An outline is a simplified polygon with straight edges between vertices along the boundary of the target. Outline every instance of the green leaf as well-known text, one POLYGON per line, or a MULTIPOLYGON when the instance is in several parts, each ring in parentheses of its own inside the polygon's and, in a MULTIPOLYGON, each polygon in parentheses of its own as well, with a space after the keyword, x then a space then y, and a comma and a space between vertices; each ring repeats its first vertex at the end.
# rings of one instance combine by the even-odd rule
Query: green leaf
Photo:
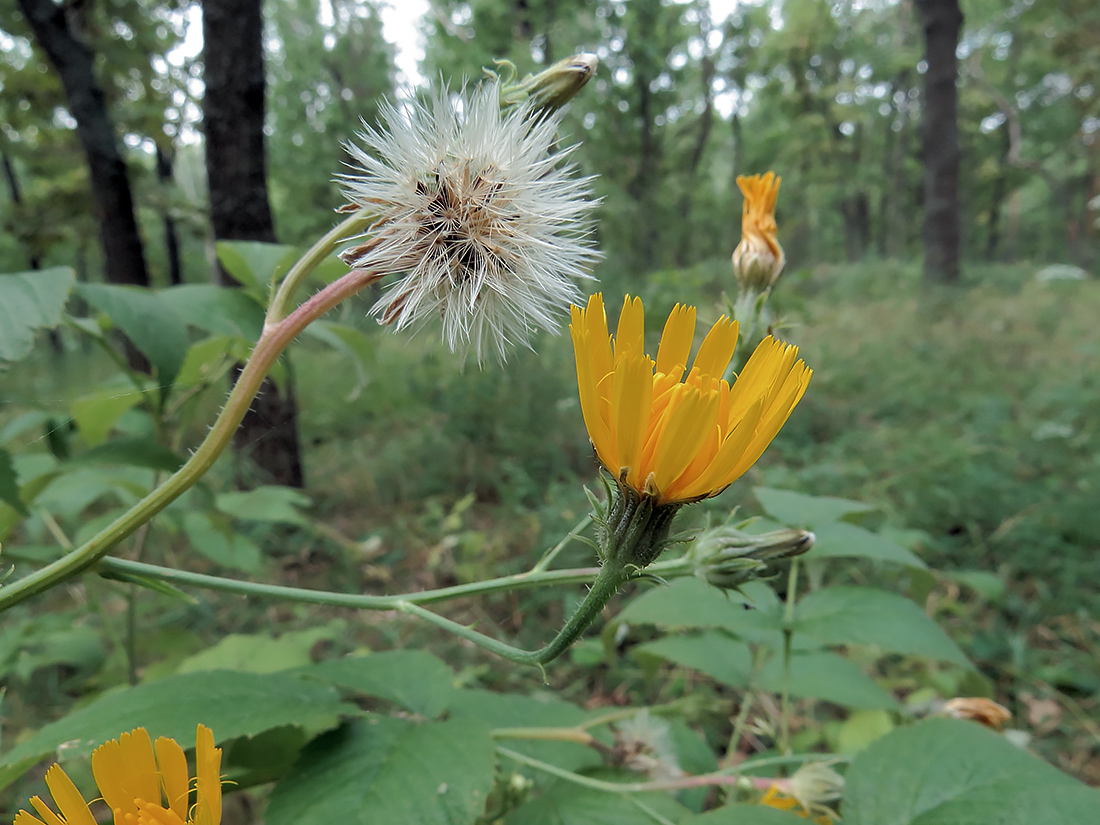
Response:
POLYGON ((803 597, 797 606, 793 629, 796 635, 803 634, 828 644, 876 646, 890 652, 920 656, 949 662, 969 668, 971 663, 945 632, 912 601, 896 594, 860 586, 841 586, 817 590, 803 597))
POLYGON ((347 623, 337 620, 325 625, 295 632, 288 632, 274 638, 266 634, 229 634, 212 646, 182 661, 177 668, 178 673, 220 670, 246 671, 256 673, 269 673, 307 665, 311 660, 311 651, 318 642, 334 640, 344 632, 347 623))
MULTIPOLYGON (((791 656, 790 689, 791 696, 824 700, 846 707, 873 710, 891 710, 899 708, 897 700, 881 687, 855 664, 834 653, 818 651, 819 652, 795 653, 791 656)), ((782 653, 775 653, 762 668, 758 681, 759 688, 778 694, 782 688, 782 653)))
POLYGON ((810 560, 834 557, 860 557, 874 560, 891 562, 922 569, 927 569, 926 563, 908 549, 882 536, 855 525, 844 522, 826 523, 815 531, 815 544, 806 558, 810 560))
POLYGON ((310 498, 300 490, 281 486, 263 486, 247 491, 236 491, 219 494, 216 498, 215 506, 223 513, 237 519, 251 521, 271 522, 303 526, 308 526, 311 522, 296 509, 309 507, 312 503, 310 498))
POLYGON ((426 652, 409 650, 383 652, 329 661, 298 670, 302 675, 327 681, 360 694, 386 700, 429 718, 436 718, 449 708, 454 694, 454 674, 444 662, 426 652))
POLYGON ((970 721, 933 719, 889 733, 858 754, 848 772, 842 814, 845 825, 1062 825, 1076 825, 1095 821, 1100 805, 1100 794, 1008 742, 1005 738, 970 721))
POLYGON ((297 255, 294 248, 286 245, 251 241, 219 241, 216 245, 216 254, 221 264, 232 278, 240 284, 245 292, 261 305, 267 305, 272 280, 288 271, 297 255))
POLYGON ((300 825, 304 823, 339 823, 343 825, 376 825, 380 823, 427 825, 470 825, 483 810, 492 783, 495 759, 494 746, 487 727, 469 719, 417 724, 407 720, 372 715, 318 738, 305 748, 293 771, 274 786, 265 815, 266 825, 300 825))
MULTIPOLYGON (((19 477, 27 478, 20 487, 19 494, 20 500, 26 505, 32 503, 41 493, 60 473, 52 459, 48 457, 40 457, 46 460, 37 463, 43 466, 29 472, 24 472, 22 468, 17 468, 19 477)), ((0 541, 5 540, 15 525, 21 520, 22 516, 19 511, 9 504, 4 503, 0 505, 0 541)))
POLYGON ((952 571, 944 574, 950 579, 971 589, 988 601, 997 602, 1004 596, 1006 589, 1004 580, 996 574, 986 571, 973 570, 975 571, 952 571))
POLYGON ((17 361, 26 356, 32 349, 36 329, 54 327, 60 323, 64 307, 75 282, 75 272, 69 267, 55 267, 49 269, 11 274, 0 275, 0 361, 17 361))
POLYGON ((213 671, 175 676, 109 693, 50 724, 0 758, 0 788, 5 787, 32 765, 43 759, 85 757, 98 745, 134 728, 144 726, 152 737, 167 736, 175 739, 185 748, 193 747, 198 722, 211 727, 218 741, 256 734, 281 725, 296 725, 316 729, 333 726, 342 715, 358 715, 358 709, 341 701, 334 687, 282 674, 269 676, 243 672, 213 671))
POLYGON ((678 825, 807 825, 807 820, 793 813, 761 805, 733 804, 699 815, 679 820, 678 825))
POLYGON ((744 599, 739 593, 721 590, 696 577, 684 577, 675 580, 666 586, 659 586, 644 593, 629 604, 615 619, 615 623, 650 624, 669 630, 735 626, 746 612, 744 599))
POLYGON ((95 447, 103 443, 119 419, 129 410, 141 403, 143 395, 128 384, 128 390, 106 389, 72 400, 70 407, 70 412, 84 441, 91 447, 95 447))
POLYGON ((192 511, 184 516, 183 529, 194 548, 212 561, 220 565, 248 573, 255 573, 259 571, 262 559, 261 551, 253 542, 236 532, 228 519, 221 515, 192 511))
POLYGON ((854 754, 862 750, 876 740, 889 733, 895 727, 890 715, 885 710, 861 710, 853 713, 839 726, 837 752, 843 754, 854 754))
POLYGON ((21 499, 16 472, 12 464, 11 455, 7 450, 0 448, 0 501, 5 502, 20 515, 25 517, 30 513, 21 499))
POLYGON ((635 647, 635 652, 655 656, 705 674, 724 684, 737 688, 743 688, 749 685, 752 674, 752 659, 748 644, 718 630, 711 630, 695 635, 680 635, 670 636, 635 647))
POLYGON ((165 290, 161 293, 180 317, 187 323, 212 335, 240 338, 254 344, 261 334, 264 320, 264 307, 251 296, 240 289, 210 285, 197 284, 177 286, 165 290))
POLYGON ((323 342, 349 358, 356 372, 357 382, 346 397, 347 401, 354 401, 370 380, 368 369, 375 364, 376 341, 359 329, 329 322, 318 321, 307 327, 305 332, 323 342))
POLYGON ((227 336, 213 336, 196 342, 190 347, 174 383, 179 387, 189 387, 212 381, 221 376, 228 367, 227 362, 231 360, 243 362, 248 358, 252 346, 242 338, 227 336))
POLYGON ((146 437, 128 437, 114 439, 84 452, 72 460, 71 464, 101 463, 108 464, 121 464, 171 472, 178 470, 184 462, 182 458, 153 439, 146 437))
MULTIPOLYGON (((546 786, 544 792, 509 813, 505 821, 506 825, 651 825, 657 822, 679 822, 690 812, 676 801, 670 794, 661 792, 629 793, 617 793, 593 789, 565 781, 554 781, 546 786), (662 819, 654 818, 650 811, 657 813, 662 819)), ((617 772, 626 781, 637 780, 636 775, 617 772)), ((612 779, 606 772, 601 772, 600 779, 612 779)))
POLYGON ((178 373, 190 344, 186 324, 175 312, 164 294, 144 288, 104 284, 82 284, 77 287, 78 294, 110 318, 114 325, 123 331, 132 342, 149 360, 163 389, 167 389, 178 373))
POLYGON ((767 514, 788 527, 809 528, 816 529, 821 526, 841 520, 849 515, 873 511, 875 507, 856 501, 827 496, 811 496, 790 491, 761 487, 755 487, 754 493, 767 514))

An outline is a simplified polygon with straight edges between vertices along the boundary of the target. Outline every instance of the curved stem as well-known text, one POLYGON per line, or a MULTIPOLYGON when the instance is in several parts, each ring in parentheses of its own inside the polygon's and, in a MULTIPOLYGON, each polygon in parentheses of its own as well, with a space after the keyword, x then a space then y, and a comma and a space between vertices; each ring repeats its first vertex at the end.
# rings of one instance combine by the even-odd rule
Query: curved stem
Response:
POLYGON ((284 320, 272 326, 266 326, 219 415, 202 443, 183 466, 164 483, 84 544, 59 559, 0 590, 0 611, 7 609, 81 572, 97 562, 112 548, 157 514, 207 472, 229 443, 264 379, 277 359, 294 338, 310 323, 379 277, 375 272, 354 270, 313 295, 284 320))
POLYGON ((784 642, 781 691, 780 731, 778 745, 781 753, 786 754, 790 753, 790 680, 793 628, 797 593, 799 558, 793 558, 790 567, 783 625, 783 638, 784 642))
POLYGON ((376 595, 330 592, 237 580, 104 556, 98 563, 99 568, 107 571, 164 581, 180 586, 193 586, 205 589, 254 597, 279 599, 284 601, 369 610, 395 610, 400 603, 427 604, 503 591, 522 589, 548 584, 572 584, 592 582, 597 576, 600 568, 581 568, 524 573, 483 581, 414 593, 395 595, 376 595))
POLYGON ((360 233, 366 229, 372 219, 372 214, 365 210, 360 210, 336 226, 314 244, 295 264, 289 271, 280 284, 271 301, 265 317, 265 328, 280 323, 287 314, 287 309, 301 283, 322 261, 336 249, 340 242, 360 233))

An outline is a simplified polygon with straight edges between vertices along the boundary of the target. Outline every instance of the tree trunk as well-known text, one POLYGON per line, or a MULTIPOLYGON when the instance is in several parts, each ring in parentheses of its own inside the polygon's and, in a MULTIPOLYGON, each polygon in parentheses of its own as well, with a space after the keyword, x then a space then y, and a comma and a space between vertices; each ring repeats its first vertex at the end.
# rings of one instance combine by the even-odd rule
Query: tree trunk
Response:
MULTIPOLYGON (((163 218, 166 255, 168 267, 169 284, 175 286, 183 283, 182 271, 177 230, 170 208, 166 205, 163 218)), ((172 156, 156 143, 156 172, 158 180, 164 190, 164 194, 168 195, 173 176, 173 165, 172 156)))
MULTIPOLYGON (((205 91, 203 106, 207 170, 214 235, 217 240, 247 240, 274 242, 276 238, 267 192, 263 126, 265 106, 265 81, 262 40, 263 25, 260 0, 203 0, 205 91)), ((238 470, 238 482, 243 486, 268 483, 301 487, 304 483, 296 421, 296 403, 289 377, 282 392, 270 380, 266 381, 233 439, 239 457, 254 467, 238 470)), ((227 286, 234 283, 222 269, 218 275, 227 286)))
POLYGON ((952 283, 959 280, 960 224, 958 195, 959 149, 957 123, 957 49, 963 17, 958 0, 917 0, 925 42, 925 71, 922 119, 924 178, 924 277, 927 282, 952 283))
POLYGON ((85 153, 89 169, 92 199, 104 254, 105 278, 109 283, 148 286, 149 282, 127 170, 107 109, 104 94, 94 75, 94 55, 79 33, 70 26, 69 6, 48 0, 18 0, 37 39, 60 76, 68 107, 77 124, 76 131, 85 153))

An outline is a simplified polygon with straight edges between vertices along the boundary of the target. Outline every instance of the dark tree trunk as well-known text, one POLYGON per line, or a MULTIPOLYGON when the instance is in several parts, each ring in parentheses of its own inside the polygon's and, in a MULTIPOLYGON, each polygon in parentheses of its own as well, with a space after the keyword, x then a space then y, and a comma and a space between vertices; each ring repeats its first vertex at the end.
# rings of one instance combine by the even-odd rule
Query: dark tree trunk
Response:
MULTIPOLYGON (((274 242, 276 238, 267 192, 263 128, 265 100, 265 81, 262 41, 263 25, 260 0, 203 0, 204 63, 205 67, 204 124, 212 223, 216 240, 247 240, 274 242)), ((281 392, 269 379, 264 385, 233 439, 237 454, 258 473, 242 469, 237 480, 245 487, 257 482, 301 487, 304 483, 296 421, 296 403, 289 379, 281 392)), ((234 284, 223 270, 219 273, 224 284, 234 284)))
POLYGON ((1003 126, 1000 131, 1003 139, 1001 157, 999 163, 997 176, 994 181, 989 214, 987 239, 985 257, 990 261, 996 260, 1000 251, 1001 231, 1001 215, 1007 192, 1008 158, 1011 150, 1011 142, 1007 126, 1003 126))
POLYGON ((924 277, 927 282, 952 283, 959 279, 960 227, 958 194, 959 150, 957 123, 957 49, 963 17, 958 0, 917 0, 924 36, 926 65, 922 117, 924 175, 924 277))
POLYGON ((76 132, 84 150, 89 168, 92 199, 103 248, 106 280, 111 283, 148 286, 149 282, 127 170, 106 105, 104 94, 94 75, 94 55, 79 33, 70 26, 69 6, 49 0, 18 0, 37 39, 60 76, 69 110, 77 124, 76 132))
MULTIPOLYGON (((169 283, 174 286, 182 284, 183 280, 177 229, 170 209, 166 206, 163 220, 164 226, 164 236, 169 278, 169 283)), ((156 146, 156 173, 159 182, 167 195, 173 178, 173 163, 171 155, 162 149, 159 142, 156 146)))

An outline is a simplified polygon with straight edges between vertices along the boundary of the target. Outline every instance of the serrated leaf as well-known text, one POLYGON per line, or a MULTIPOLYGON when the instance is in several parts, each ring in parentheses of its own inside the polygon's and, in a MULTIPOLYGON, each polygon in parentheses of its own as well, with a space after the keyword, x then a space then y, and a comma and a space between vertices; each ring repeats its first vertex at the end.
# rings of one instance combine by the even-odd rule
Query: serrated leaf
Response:
POLYGON ((201 723, 211 728, 219 741, 257 734, 265 730, 288 724, 317 729, 333 726, 342 715, 358 715, 358 709, 341 701, 334 687, 281 674, 269 676, 242 672, 217 671, 187 674, 111 692, 42 729, 0 758, 0 788, 4 787, 41 759, 87 757, 96 746, 136 727, 144 726, 153 737, 166 736, 176 739, 185 749, 194 746, 196 724, 201 723))
MULTIPOLYGON (((790 691, 792 696, 825 700, 846 707, 873 710, 891 710, 899 708, 898 702, 855 664, 834 653, 819 651, 791 654, 790 691)), ((762 669, 758 679, 759 688, 778 694, 782 688, 782 653, 775 653, 762 669)))
POLYGON ((117 464, 174 472, 182 466, 184 459, 149 437, 128 437, 114 439, 84 452, 72 460, 69 464, 88 464, 92 463, 117 464))
POLYGON ((311 498, 300 490, 287 487, 270 485, 258 487, 248 491, 236 491, 219 494, 214 502, 217 509, 229 516, 242 520, 281 523, 307 527, 311 522, 296 509, 308 507, 312 504, 311 498))
POLYGON ((772 517, 784 525, 790 527, 814 529, 841 520, 850 515, 872 511, 876 508, 870 505, 856 501, 827 496, 811 496, 791 491, 756 486, 754 493, 766 512, 772 517))
POLYGON ((297 256, 294 249, 288 245, 251 241, 219 241, 216 245, 216 254, 221 264, 233 279, 259 304, 266 306, 269 297, 270 285, 274 277, 284 274, 297 256))
POLYGON ((269 673, 300 667, 309 663, 312 649, 318 642, 336 639, 346 627, 344 622, 336 621, 323 626, 300 631, 285 633, 276 638, 266 634, 229 634, 210 647, 183 660, 176 669, 178 673, 218 670, 246 671, 256 673, 269 673))
POLYGON ((633 600, 615 617, 615 623, 650 624, 669 630, 731 626, 738 623, 745 611, 745 598, 735 592, 721 590, 696 577, 684 577, 675 580, 666 586, 659 586, 649 590, 633 600))
POLYGON ((324 680, 363 695, 384 699, 429 718, 436 718, 450 707, 450 702, 455 693, 453 672, 444 662, 426 652, 409 650, 381 652, 329 661, 303 668, 298 672, 303 675, 324 680))
POLYGON ((211 514, 192 510, 183 517, 183 529, 194 548, 215 563, 248 573, 255 573, 259 571, 262 559, 261 551, 252 541, 237 533, 225 517, 220 514, 211 514))
POLYGON ((688 817, 679 821, 677 825, 807 825, 806 819, 788 811, 784 811, 760 805, 733 804, 700 815, 688 817))
POLYGON ((73 400, 70 405, 70 413, 83 439, 88 446, 95 447, 103 443, 118 420, 129 410, 141 403, 143 395, 130 386, 128 390, 104 389, 73 400))
POLYGON ((0 448, 0 501, 4 502, 18 513, 24 517, 28 515, 28 511, 20 496, 17 474, 13 466, 10 453, 5 449, 0 448))
POLYGON ((815 544, 806 559, 820 559, 834 557, 857 557, 896 563, 921 569, 927 569, 926 563, 908 549, 879 534, 874 533, 856 525, 843 522, 826 523, 815 531, 815 544))
POLYGON ((261 335, 264 319, 264 308, 250 295, 240 289, 203 284, 177 286, 167 289, 162 293, 179 316, 188 324, 213 335, 240 338, 254 343, 261 335))
POLYGON ((966 657, 945 632, 912 601, 896 594, 860 586, 840 586, 821 589, 804 596, 798 603, 793 628, 796 635, 802 634, 828 644, 843 645, 869 645, 900 654, 921 656, 971 667, 966 657))
POLYGON ((105 284, 82 284, 77 287, 78 294, 98 310, 106 314, 117 328, 123 331, 136 347, 148 358, 164 391, 168 389, 178 373, 190 344, 186 324, 175 312, 163 294, 146 288, 105 284))
POLYGON ((76 281, 74 271, 69 267, 57 267, 43 270, 0 275, 0 361, 18 361, 32 350, 36 329, 54 327, 60 323, 64 307, 76 281))
POLYGON ((966 720, 932 719, 892 732, 858 754, 848 772, 842 814, 845 825, 1056 825, 1078 825, 1095 820, 1100 804, 1100 794, 1008 742, 1004 737, 966 720))
POLYGON ((707 675, 724 684, 737 688, 748 687, 752 676, 752 656, 746 643, 718 630, 710 630, 698 634, 669 636, 636 647, 635 651, 642 654, 656 656, 679 665, 691 668, 707 675))
POLYGON ((339 823, 343 825, 375 825, 379 823, 411 823, 418 825, 470 825, 483 810, 492 783, 495 760, 494 745, 487 727, 470 719, 422 723, 372 715, 318 738, 305 748, 293 771, 274 786, 265 815, 266 825, 300 825, 304 823, 339 823))

